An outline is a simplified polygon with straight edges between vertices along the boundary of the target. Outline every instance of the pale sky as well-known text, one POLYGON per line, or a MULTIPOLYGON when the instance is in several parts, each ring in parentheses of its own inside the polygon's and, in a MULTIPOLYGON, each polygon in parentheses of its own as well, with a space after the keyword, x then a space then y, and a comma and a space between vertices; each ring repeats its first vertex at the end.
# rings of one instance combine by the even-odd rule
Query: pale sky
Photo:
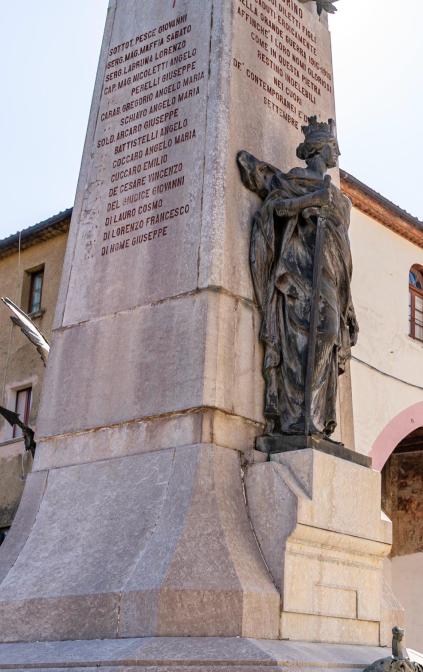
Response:
MULTIPOLYGON (((69 207, 73 204, 108 0, 0 0, 0 58, 2 77, 2 102, 0 106, 2 160, 0 166, 1 202, 0 239, 69 207)), ((423 41, 420 34, 423 21, 423 3, 419 0, 339 0, 337 14, 331 18, 339 142, 342 150, 341 167, 405 209, 423 219, 423 187, 421 183, 420 155, 423 145, 423 128, 420 116, 423 105, 423 41)))

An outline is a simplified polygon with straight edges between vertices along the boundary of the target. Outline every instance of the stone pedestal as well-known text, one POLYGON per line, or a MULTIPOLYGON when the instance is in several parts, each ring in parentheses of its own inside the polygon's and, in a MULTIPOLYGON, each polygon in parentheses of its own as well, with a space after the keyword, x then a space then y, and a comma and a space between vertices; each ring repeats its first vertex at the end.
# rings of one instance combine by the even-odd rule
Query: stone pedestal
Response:
POLYGON ((52 470, 47 477, 39 472, 30 475, 20 512, 0 556, 0 617, 2 641, 20 641, 161 636, 252 636, 277 639, 279 634, 279 595, 269 576, 258 549, 244 505, 239 456, 235 451, 203 444, 195 446, 160 451, 52 470))
POLYGON ((380 474, 370 469, 316 450, 305 450, 271 455, 270 462, 256 463, 249 467, 246 482, 246 489, 249 512, 257 539, 269 570, 282 596, 281 635, 282 639, 356 644, 379 645, 382 614, 383 559, 388 555, 391 545, 391 523, 380 511, 380 474))
MULTIPOLYGON (((259 201, 242 186, 235 158, 242 148, 285 170, 296 164, 295 150, 301 139, 301 126, 313 114, 325 120, 335 116, 330 43, 326 12, 319 19, 315 3, 224 0, 111 0, 109 9, 71 227, 37 429, 38 451, 16 520, 0 552, 0 640, 4 642, 44 640, 103 640, 107 643, 57 644, 16 649, 18 667, 29 663, 50 667, 127 666, 128 659, 151 670, 166 669, 272 669, 288 660, 327 664, 332 660, 354 660, 354 656, 324 658, 270 642, 268 650, 235 637, 274 640, 282 638, 377 644, 380 618, 380 562, 389 549, 389 523, 381 521, 378 476, 366 468, 311 450, 283 455, 248 469, 247 508, 243 488, 243 466, 263 428, 263 356, 258 336, 261 317, 256 306, 248 261, 252 218, 259 201), (126 641, 108 644, 106 640, 144 637, 129 657, 126 641), (175 642, 158 637, 187 637, 175 642), (217 639, 189 641, 200 636, 217 639)), ((12 649, 0 647, 0 665, 8 666, 12 649)), ((379 655, 362 653, 363 666, 379 655)))
POLYGON ((315 3, 248 3, 232 0, 110 0, 109 9, 68 244, 37 428, 37 453, 18 516, 0 554, 0 637, 3 641, 162 636, 244 636, 275 639, 279 636, 280 596, 261 556, 248 516, 242 490, 242 453, 251 451, 263 427, 262 353, 258 338, 260 318, 255 302, 248 261, 252 215, 258 203, 240 182, 236 153, 243 148, 287 170, 296 162, 295 151, 308 116, 335 117, 330 44, 326 13, 318 18, 315 3))

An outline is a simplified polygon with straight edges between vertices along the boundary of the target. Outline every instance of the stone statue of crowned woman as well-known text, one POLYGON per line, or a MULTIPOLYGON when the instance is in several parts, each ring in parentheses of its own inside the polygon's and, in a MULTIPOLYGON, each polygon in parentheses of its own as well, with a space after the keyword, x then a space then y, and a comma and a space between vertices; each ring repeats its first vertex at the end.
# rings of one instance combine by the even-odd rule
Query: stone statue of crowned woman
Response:
POLYGON ((338 377, 345 369, 352 345, 356 344, 358 329, 351 294, 352 261, 348 232, 350 218, 351 202, 332 182, 327 170, 337 166, 339 151, 334 122, 322 123, 312 116, 303 128, 304 140, 297 149, 297 157, 306 162, 306 167, 297 167, 285 173, 241 150, 237 158, 243 183, 247 188, 259 195, 263 202, 253 221, 250 254, 250 264, 256 297, 262 316, 260 337, 264 347, 265 406, 266 434, 273 437, 302 436, 316 436, 328 439, 336 428, 336 405, 338 377))

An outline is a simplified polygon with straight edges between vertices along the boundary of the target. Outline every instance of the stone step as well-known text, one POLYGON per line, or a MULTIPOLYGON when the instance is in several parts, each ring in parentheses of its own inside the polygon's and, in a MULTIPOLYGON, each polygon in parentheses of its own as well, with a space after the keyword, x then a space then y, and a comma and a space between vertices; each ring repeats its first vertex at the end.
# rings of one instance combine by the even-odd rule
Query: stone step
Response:
POLYGON ((242 638, 144 638, 138 639, 71 641, 0 644, 0 670, 70 670, 85 670, 96 669, 102 672, 140 668, 149 672, 210 672, 226 670, 233 672, 246 672, 286 670, 304 670, 310 668, 315 672, 319 670, 340 669, 344 671, 361 670, 376 660, 390 655, 390 650, 384 648, 341 645, 328 645, 288 641, 258 640, 242 638))

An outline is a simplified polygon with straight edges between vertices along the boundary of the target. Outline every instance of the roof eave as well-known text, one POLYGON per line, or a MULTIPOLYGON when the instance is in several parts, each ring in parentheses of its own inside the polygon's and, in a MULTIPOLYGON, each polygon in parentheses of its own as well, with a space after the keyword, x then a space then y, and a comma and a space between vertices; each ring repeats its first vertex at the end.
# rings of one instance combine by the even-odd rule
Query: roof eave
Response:
POLYGON ((72 214, 72 207, 45 220, 12 235, 0 241, 0 259, 32 246, 38 243, 52 238, 68 231, 72 214))
POLYGON ((364 213, 377 220, 385 226, 418 246, 423 248, 423 222, 416 218, 375 191, 344 170, 340 170, 342 190, 350 199, 355 207, 364 213))

